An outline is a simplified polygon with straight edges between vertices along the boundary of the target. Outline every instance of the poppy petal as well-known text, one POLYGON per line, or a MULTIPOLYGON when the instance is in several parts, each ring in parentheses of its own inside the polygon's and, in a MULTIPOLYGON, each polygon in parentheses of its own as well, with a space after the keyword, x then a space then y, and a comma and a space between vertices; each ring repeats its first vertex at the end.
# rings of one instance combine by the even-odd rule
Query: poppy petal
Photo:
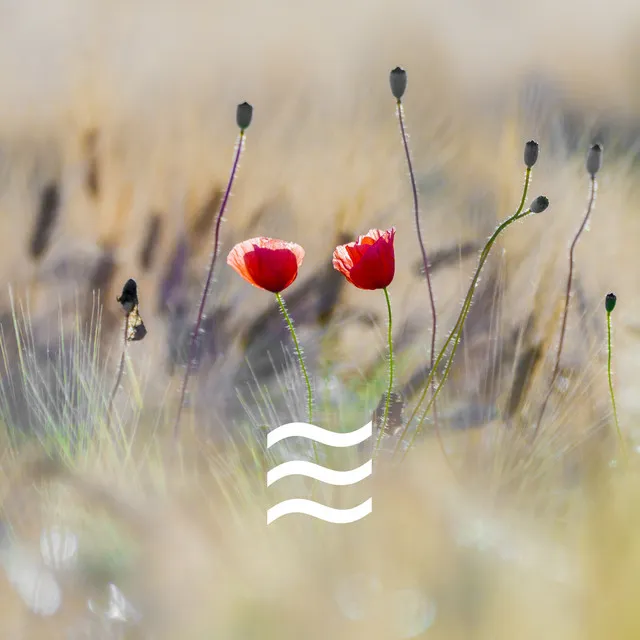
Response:
POLYGON ((355 264, 351 271, 351 280, 360 288, 370 290, 386 288, 392 282, 395 272, 395 261, 393 250, 385 239, 381 238, 372 245, 357 264, 355 264))
POLYGON ((245 255, 245 264, 253 280, 259 287, 275 293, 283 291, 296 279, 298 272, 298 262, 293 252, 288 249, 274 249, 256 246, 253 251, 245 255))
POLYGON ((348 281, 358 288, 369 290, 385 288, 391 283, 395 274, 395 258, 394 249, 395 227, 385 231, 371 229, 365 236, 359 236, 358 241, 339 246, 335 249, 333 259, 333 266, 346 277, 348 281))
POLYGON ((253 250, 253 242, 249 240, 235 245, 228 255, 227 262, 238 274, 254 286, 258 286, 247 269, 245 262, 245 255, 253 250))
POLYGON ((298 275, 298 270, 303 261, 305 253, 303 248, 297 244, 266 237, 258 237, 237 244, 228 255, 227 263, 252 285, 275 293, 279 293, 291 285, 298 275))
POLYGON ((348 245, 340 245, 334 250, 332 263, 334 268, 345 276, 350 282, 350 272, 354 265, 353 259, 348 249, 348 245))

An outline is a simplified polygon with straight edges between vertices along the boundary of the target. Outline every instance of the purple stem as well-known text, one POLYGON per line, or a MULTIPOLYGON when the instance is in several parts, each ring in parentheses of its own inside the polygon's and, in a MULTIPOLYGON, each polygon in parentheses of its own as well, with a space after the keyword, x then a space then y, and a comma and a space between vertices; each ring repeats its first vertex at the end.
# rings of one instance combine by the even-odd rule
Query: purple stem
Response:
POLYGON ((533 433, 533 440, 536 438, 553 389, 554 384, 559 373, 561 355, 563 347, 566 330, 568 315, 572 286, 574 259, 574 252, 578 241, 588 222, 592 209, 595 197, 596 187, 595 175, 590 176, 590 191, 587 209, 581 224, 571 244, 569 254, 569 269, 565 297, 565 301, 563 317, 559 342, 555 364, 549 388, 546 395, 533 433))
MULTIPOLYGON (((437 319, 436 309, 431 280, 428 258, 423 239, 419 214, 418 192, 404 122, 402 101, 398 98, 397 103, 397 112, 412 188, 415 222, 419 244, 422 256, 423 266, 428 288, 431 309, 432 321, 432 330, 430 356, 430 369, 434 368, 436 339, 437 319)), ((445 458, 447 457, 441 437, 439 426, 437 408, 434 400, 433 406, 435 431, 441 448, 445 458)), ((435 388, 435 377, 433 375, 431 383, 432 392, 435 388)))
POLYGON ((228 201, 238 166, 240 157, 244 143, 245 134, 243 129, 240 134, 230 176, 220 208, 216 222, 213 253, 204 288, 202 294, 195 325, 191 339, 188 359, 183 380, 177 414, 174 426, 174 444, 178 439, 182 412, 193 363, 197 355, 198 338, 203 317, 207 298, 213 275, 219 249, 219 238, 221 223, 228 201))

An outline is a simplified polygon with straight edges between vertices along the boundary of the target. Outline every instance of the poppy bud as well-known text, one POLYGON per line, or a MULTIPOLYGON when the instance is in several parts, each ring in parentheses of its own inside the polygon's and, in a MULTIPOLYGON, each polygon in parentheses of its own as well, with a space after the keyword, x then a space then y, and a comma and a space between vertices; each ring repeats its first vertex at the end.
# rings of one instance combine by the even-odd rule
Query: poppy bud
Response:
POLYGON ((405 92, 407 83, 407 78, 406 71, 400 67, 395 67, 390 73, 390 84, 392 93, 397 100, 401 100, 405 92))
POLYGON ((605 304, 605 308, 607 313, 611 313, 614 309, 616 305, 617 299, 616 295, 613 293, 609 293, 606 295, 605 304))
POLYGON ((525 145, 524 156, 524 162, 527 168, 532 168, 535 164, 538 158, 539 146, 537 142, 533 140, 529 140, 525 145))
POLYGON ((601 167, 602 161, 602 147, 598 144, 593 144, 590 149, 587 156, 586 166, 587 170, 591 177, 595 177, 601 167))
POLYGON ((238 127, 243 131, 249 127, 251 123, 252 119, 253 108, 248 102, 244 102, 241 104, 239 104, 237 108, 236 119, 238 127))
POLYGON ((539 196, 535 199, 534 199, 529 208, 531 212, 535 214, 540 213, 547 209, 549 205, 549 199, 545 196, 539 196))

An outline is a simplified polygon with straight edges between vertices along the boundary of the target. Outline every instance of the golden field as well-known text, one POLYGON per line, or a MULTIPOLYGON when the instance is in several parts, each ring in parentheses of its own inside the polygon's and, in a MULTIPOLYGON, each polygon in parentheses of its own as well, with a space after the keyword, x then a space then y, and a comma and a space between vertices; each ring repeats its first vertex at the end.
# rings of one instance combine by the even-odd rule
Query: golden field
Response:
MULTIPOLYGON (((595 8, 572 2, 327 2, 111 1, 0 1, 0 324, 2 328, 0 586, 0 638, 43 638, 634 638, 638 635, 635 520, 640 370, 637 178, 640 143, 640 6, 620 0, 595 8), (517 206, 522 188, 524 142, 534 137, 541 145, 529 196, 548 195, 549 210, 510 226, 495 244, 477 287, 462 341, 438 407, 447 459, 429 428, 400 465, 382 455, 367 486, 345 491, 344 505, 374 496, 374 513, 360 523, 340 527, 293 515, 267 527, 264 513, 275 497, 265 486, 264 429, 304 416, 304 392, 291 358, 290 344, 272 297, 243 283, 223 261, 234 243, 261 234, 299 242, 307 251, 299 278, 284 295, 303 343, 323 426, 346 431, 367 421, 386 385, 386 311, 383 295, 342 285, 329 266, 334 245, 374 228, 396 227, 396 276, 391 286, 399 388, 412 408, 428 362, 431 319, 412 210, 411 192, 388 75, 397 64, 408 70, 408 90, 403 100, 438 313, 438 346, 454 325, 485 239, 517 206), (179 442, 171 436, 189 338, 213 244, 213 230, 237 138, 235 106, 246 99, 256 110, 221 231, 221 246, 201 340, 199 375, 192 378, 179 442), (584 162, 591 143, 604 144, 594 215, 576 250, 573 290, 561 370, 539 438, 529 436, 553 370, 568 267, 568 246, 584 215, 589 184, 584 162), (131 276, 137 281, 148 336, 127 348, 126 367, 115 397, 116 420, 104 418, 121 352, 122 312, 114 299, 131 276), (613 319, 613 379, 628 459, 615 438, 607 378, 605 293, 619 296, 613 319), (71 531, 77 548, 69 567, 47 566, 42 535, 56 527, 71 531), (46 615, 33 611, 33 575, 46 576, 39 603, 58 592, 60 605, 46 615), (108 604, 109 583, 118 586, 130 606, 108 604)), ((307 485, 290 482, 289 491, 307 492, 307 485)))

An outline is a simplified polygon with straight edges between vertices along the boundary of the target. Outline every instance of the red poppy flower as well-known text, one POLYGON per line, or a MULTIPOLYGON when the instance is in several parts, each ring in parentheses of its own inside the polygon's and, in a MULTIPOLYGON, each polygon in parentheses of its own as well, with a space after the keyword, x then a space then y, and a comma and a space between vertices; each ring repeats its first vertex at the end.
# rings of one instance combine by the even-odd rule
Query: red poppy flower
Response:
POLYGON ((384 231, 374 229, 370 230, 366 235, 358 237, 358 241, 339 246, 335 250, 333 256, 333 266, 346 277, 348 281, 358 288, 367 290, 384 289, 392 282, 395 272, 395 260, 394 247, 395 227, 384 231))
POLYGON ((237 244, 227 256, 227 263, 240 275, 251 284, 257 287, 275 293, 279 293, 291 285, 298 275, 298 270, 302 263, 305 253, 303 248, 297 244, 267 237, 256 237, 237 244))

